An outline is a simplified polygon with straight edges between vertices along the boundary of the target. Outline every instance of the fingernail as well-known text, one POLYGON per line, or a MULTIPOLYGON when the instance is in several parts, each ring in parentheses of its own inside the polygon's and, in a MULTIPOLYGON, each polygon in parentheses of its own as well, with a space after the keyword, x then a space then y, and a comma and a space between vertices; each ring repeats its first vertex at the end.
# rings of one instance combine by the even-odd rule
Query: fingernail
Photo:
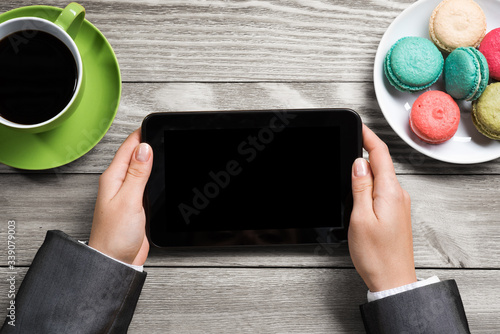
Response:
POLYGON ((357 177, 362 177, 367 175, 368 173, 368 164, 366 160, 362 158, 359 158, 355 160, 354 167, 354 176, 357 177))
POLYGON ((146 143, 141 143, 136 151, 136 160, 138 160, 140 162, 146 162, 150 159, 151 153, 151 146, 146 143))

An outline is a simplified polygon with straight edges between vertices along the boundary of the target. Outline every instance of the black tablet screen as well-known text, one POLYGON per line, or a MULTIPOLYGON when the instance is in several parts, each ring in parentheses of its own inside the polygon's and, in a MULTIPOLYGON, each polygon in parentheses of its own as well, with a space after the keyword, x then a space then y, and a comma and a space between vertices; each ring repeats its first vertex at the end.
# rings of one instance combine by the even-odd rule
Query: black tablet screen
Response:
POLYGON ((258 229, 314 228, 342 226, 341 215, 340 131, 338 127, 289 127, 277 130, 269 128, 170 130, 164 132, 165 196, 165 231, 171 232, 192 231, 212 231, 258 229))

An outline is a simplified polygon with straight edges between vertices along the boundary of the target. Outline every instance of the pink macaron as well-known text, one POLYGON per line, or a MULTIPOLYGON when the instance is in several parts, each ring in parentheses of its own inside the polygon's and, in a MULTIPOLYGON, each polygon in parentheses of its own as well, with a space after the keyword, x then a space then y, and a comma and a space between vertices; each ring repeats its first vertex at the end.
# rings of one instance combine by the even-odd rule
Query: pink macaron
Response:
POLYGON ((486 34, 479 47, 479 51, 483 54, 487 61, 489 69, 490 77, 496 80, 500 80, 500 28, 497 28, 486 34))
POLYGON ((412 107, 410 114, 410 118, 409 122, 411 130, 423 141, 430 144, 440 144, 452 138, 457 131, 460 119, 460 110, 457 104, 453 98, 445 92, 433 90, 424 93, 417 98, 412 107))

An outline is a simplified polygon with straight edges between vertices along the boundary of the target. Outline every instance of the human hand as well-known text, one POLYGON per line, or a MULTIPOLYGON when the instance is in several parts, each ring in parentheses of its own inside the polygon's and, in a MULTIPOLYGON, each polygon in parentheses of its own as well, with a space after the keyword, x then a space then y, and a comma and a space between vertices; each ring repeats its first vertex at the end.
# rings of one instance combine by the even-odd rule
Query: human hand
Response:
POLYGON ((89 246, 115 259, 134 265, 143 265, 148 255, 149 245, 145 232, 145 212, 143 206, 143 196, 146 184, 150 175, 152 166, 152 149, 147 143, 140 143, 140 130, 135 130, 124 142, 118 150, 109 167, 104 171, 99 180, 99 187, 91 233, 89 242, 89 246))
POLYGON ((369 154, 370 164, 365 159, 359 158, 353 163, 352 174, 353 208, 351 216, 348 237, 348 243, 352 261, 357 271, 372 292, 390 289, 412 283, 417 281, 414 265, 413 244, 412 238, 410 198, 408 194, 400 185, 396 177, 394 167, 386 144, 375 135, 367 126, 363 125, 363 136, 364 146, 369 154))

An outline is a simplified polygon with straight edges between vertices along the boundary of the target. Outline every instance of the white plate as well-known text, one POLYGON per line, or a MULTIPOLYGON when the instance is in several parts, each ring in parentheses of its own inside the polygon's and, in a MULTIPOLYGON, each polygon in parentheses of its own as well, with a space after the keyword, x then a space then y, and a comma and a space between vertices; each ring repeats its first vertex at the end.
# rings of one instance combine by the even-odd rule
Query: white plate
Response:
MULTIPOLYGON (((429 39, 428 24, 431 13, 442 0, 421 0, 413 4, 399 15, 392 23, 383 36, 377 50, 374 66, 374 86, 379 105, 386 119, 396 133, 414 149, 432 158, 446 162, 461 164, 478 163, 492 160, 500 157, 500 142, 489 139, 478 132, 472 122, 470 114, 471 108, 471 102, 460 101, 461 118, 458 130, 454 137, 443 144, 433 145, 422 142, 409 128, 409 114, 412 104, 423 91, 414 93, 403 93, 398 91, 390 85, 384 74, 383 67, 384 57, 392 45, 401 38, 407 36, 419 36, 429 39)), ((487 31, 500 27, 500 1, 490 0, 476 0, 485 13, 487 21, 487 31)), ((442 77, 427 90, 444 90, 444 85, 442 77)))

